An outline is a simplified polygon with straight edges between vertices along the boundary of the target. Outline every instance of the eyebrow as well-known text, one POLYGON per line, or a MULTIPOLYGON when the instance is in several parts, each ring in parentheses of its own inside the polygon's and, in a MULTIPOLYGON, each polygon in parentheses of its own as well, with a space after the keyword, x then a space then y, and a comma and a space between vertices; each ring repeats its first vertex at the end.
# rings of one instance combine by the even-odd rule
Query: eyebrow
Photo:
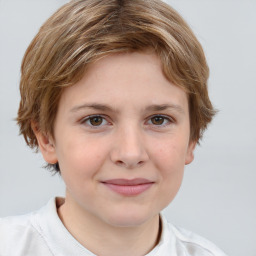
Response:
POLYGON ((91 104, 85 104, 73 107, 71 110, 71 112, 78 112, 79 110, 88 108, 91 109, 103 111, 113 111, 111 112, 115 111, 110 106, 103 104, 93 103, 91 104))
POLYGON ((154 111, 154 112, 166 110, 172 109, 177 111, 178 112, 183 114, 184 113, 185 113, 184 109, 179 105, 175 104, 163 104, 157 105, 159 104, 153 104, 155 105, 151 105, 145 108, 146 111, 154 111))
MULTIPOLYGON (((167 110, 171 109, 183 114, 184 113, 185 113, 184 109, 179 105, 175 104, 152 104, 154 105, 150 105, 145 108, 144 111, 148 112, 152 111, 155 112, 160 111, 167 110)), ((71 110, 71 112, 77 112, 83 109, 85 109, 87 108, 96 110, 114 112, 119 112, 115 109, 114 109, 110 106, 103 104, 95 103, 91 103, 93 104, 84 104, 77 106, 73 107, 71 110)))

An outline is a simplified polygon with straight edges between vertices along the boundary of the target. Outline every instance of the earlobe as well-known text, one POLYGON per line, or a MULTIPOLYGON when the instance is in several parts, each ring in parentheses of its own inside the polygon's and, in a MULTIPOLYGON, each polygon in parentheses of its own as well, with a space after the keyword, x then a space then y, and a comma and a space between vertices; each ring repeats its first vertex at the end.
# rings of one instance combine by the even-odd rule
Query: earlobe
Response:
POLYGON ((38 127, 36 123, 32 122, 31 125, 32 128, 35 135, 36 136, 39 148, 46 162, 50 164, 54 164, 58 162, 58 159, 57 159, 55 147, 53 139, 49 136, 40 131, 40 129, 38 129, 38 127))
POLYGON ((187 165, 191 163, 194 159, 194 152, 197 142, 195 141, 191 141, 189 144, 187 151, 186 157, 185 160, 185 165, 187 165))

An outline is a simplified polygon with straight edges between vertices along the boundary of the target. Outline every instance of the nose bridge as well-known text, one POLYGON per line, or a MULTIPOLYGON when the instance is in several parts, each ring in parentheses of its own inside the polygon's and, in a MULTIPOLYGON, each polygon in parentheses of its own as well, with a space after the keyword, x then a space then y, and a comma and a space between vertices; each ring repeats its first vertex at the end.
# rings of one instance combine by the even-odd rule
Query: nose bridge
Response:
POLYGON ((142 148, 142 143, 140 142, 143 142, 141 137, 142 135, 140 129, 135 125, 129 125, 121 131, 121 148, 125 154, 138 155, 142 148), (123 135, 122 133, 123 130, 123 135))
POLYGON ((121 165, 129 168, 133 168, 144 163, 148 159, 147 150, 146 152, 145 142, 142 130, 138 125, 130 123, 119 128, 115 138, 114 148, 112 154, 112 161, 119 165, 121 165))

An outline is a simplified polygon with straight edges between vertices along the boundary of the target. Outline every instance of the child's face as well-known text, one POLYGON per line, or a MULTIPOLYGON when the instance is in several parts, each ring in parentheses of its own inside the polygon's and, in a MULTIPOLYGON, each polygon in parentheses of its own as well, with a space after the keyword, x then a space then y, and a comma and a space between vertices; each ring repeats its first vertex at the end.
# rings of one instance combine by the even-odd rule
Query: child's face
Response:
POLYGON ((129 53, 109 56, 93 64, 82 80, 73 86, 65 89, 60 101, 54 129, 55 141, 45 139, 40 144, 45 160, 52 163, 58 161, 60 166, 62 176, 67 187, 66 206, 72 208, 73 213, 80 212, 93 216, 96 220, 116 226, 133 226, 141 224, 155 216, 173 200, 180 186, 183 177, 184 165, 190 163, 193 159, 193 151, 195 143, 189 143, 190 128, 189 123, 189 113, 187 95, 179 88, 171 84, 164 76, 161 70, 160 62, 155 55, 148 53, 129 53))

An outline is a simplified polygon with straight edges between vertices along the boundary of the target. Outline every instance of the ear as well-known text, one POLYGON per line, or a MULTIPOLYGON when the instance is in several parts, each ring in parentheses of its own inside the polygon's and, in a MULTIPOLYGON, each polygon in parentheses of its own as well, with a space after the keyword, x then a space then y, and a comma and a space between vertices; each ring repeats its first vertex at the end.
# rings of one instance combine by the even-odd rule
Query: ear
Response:
POLYGON ((188 147, 186 156, 185 160, 185 164, 187 165, 191 163, 194 159, 194 152, 197 142, 195 141, 190 141, 188 147))
POLYGON ((38 144, 41 152, 46 162, 50 164, 54 164, 58 162, 58 161, 55 148, 54 141, 51 136, 49 136, 40 131, 37 124, 33 122, 32 121, 31 126, 33 131, 37 139, 38 144))

